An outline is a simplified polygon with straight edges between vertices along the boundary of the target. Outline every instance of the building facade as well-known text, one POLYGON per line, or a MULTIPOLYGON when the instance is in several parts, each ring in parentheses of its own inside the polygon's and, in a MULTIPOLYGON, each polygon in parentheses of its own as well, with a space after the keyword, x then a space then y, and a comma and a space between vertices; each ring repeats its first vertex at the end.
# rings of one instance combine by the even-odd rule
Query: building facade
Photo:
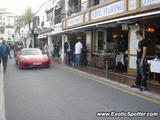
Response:
POLYGON ((56 50, 56 52, 55 56, 59 57, 63 59, 64 59, 64 56, 62 50, 63 52, 63 48, 62 45, 64 42, 64 38, 62 32, 62 20, 65 16, 65 1, 63 0, 47 0, 45 4, 43 5, 43 9, 41 8, 42 9, 38 12, 41 22, 41 18, 44 18, 44 22, 43 20, 44 26, 42 26, 42 23, 39 27, 41 28, 41 31, 38 36, 38 41, 41 41, 42 44, 47 43, 48 45, 49 56, 50 54, 51 56, 51 52, 53 48, 53 46, 56 50), (63 54, 60 54, 61 53, 63 54))
POLYGON ((106 61, 108 61, 109 70, 115 71, 117 63, 117 51, 124 53, 125 57, 123 61, 123 72, 128 73, 126 74, 136 75, 136 52, 138 45, 138 43, 135 37, 135 31, 140 29, 144 31, 144 36, 150 45, 148 48, 148 57, 155 56, 155 51, 160 45, 160 33, 159 35, 160 27, 160 1, 158 0, 68 0, 68 8, 67 17, 63 20, 62 25, 65 36, 69 39, 74 42, 80 36, 82 41, 85 47, 84 49, 87 66, 95 67, 97 68, 104 69, 106 65, 106 61))

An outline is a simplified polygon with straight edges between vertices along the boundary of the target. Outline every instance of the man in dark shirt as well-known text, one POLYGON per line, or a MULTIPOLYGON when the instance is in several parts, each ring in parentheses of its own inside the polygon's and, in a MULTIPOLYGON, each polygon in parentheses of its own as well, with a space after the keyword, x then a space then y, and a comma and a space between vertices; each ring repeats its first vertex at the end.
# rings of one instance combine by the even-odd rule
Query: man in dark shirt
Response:
POLYGON ((69 40, 67 40, 64 45, 65 59, 65 64, 68 65, 70 64, 71 54, 71 45, 69 40))
POLYGON ((135 83, 135 85, 130 86, 132 87, 136 87, 140 89, 142 91, 146 89, 147 85, 147 78, 145 69, 144 62, 147 52, 147 45, 146 41, 143 37, 143 32, 141 30, 137 30, 139 31, 136 31, 136 38, 137 38, 139 42, 138 43, 137 58, 137 75, 135 83))
POLYGON ((6 44, 4 40, 3 39, 2 44, 0 47, 1 52, 1 56, 3 64, 3 72, 6 72, 7 65, 8 57, 9 55, 10 57, 11 58, 9 46, 6 44))

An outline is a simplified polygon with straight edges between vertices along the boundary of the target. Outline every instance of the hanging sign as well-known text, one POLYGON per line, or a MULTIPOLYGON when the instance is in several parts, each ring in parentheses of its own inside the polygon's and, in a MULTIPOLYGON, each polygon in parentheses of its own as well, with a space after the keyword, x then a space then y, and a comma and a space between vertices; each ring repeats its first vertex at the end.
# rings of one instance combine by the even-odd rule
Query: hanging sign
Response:
POLYGON ((83 23, 83 15, 79 15, 79 16, 74 17, 67 20, 67 25, 68 27, 72 26, 83 23))

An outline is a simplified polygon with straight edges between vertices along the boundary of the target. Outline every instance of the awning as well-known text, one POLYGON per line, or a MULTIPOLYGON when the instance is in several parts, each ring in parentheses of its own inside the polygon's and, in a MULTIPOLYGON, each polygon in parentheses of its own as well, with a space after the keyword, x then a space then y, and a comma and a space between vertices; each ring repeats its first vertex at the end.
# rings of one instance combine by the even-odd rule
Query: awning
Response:
POLYGON ((66 32, 67 32, 79 29, 83 29, 84 28, 96 26, 105 24, 112 23, 116 22, 121 21, 132 19, 145 17, 155 15, 160 15, 160 10, 157 11, 144 13, 133 15, 123 17, 115 19, 113 19, 101 22, 89 24, 90 25, 85 25, 78 27, 65 30, 63 31, 66 32))
POLYGON ((39 39, 47 38, 47 35, 46 34, 42 34, 38 36, 38 40, 39 39))

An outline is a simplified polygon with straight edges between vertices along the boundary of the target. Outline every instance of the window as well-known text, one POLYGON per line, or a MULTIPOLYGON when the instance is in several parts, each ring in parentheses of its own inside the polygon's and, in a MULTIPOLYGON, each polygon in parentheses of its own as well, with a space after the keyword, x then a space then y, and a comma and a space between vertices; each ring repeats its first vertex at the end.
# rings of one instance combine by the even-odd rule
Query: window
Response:
POLYGON ((2 25, 2 16, 0 16, 0 25, 2 25))
POLYGON ((0 29, 0 34, 4 34, 4 29, 0 29))
POLYGON ((55 24, 62 22, 61 21, 61 9, 57 9, 56 11, 55 9, 55 24))
POLYGON ((53 7, 52 9, 46 12, 47 16, 47 21, 51 21, 53 17, 53 7))

